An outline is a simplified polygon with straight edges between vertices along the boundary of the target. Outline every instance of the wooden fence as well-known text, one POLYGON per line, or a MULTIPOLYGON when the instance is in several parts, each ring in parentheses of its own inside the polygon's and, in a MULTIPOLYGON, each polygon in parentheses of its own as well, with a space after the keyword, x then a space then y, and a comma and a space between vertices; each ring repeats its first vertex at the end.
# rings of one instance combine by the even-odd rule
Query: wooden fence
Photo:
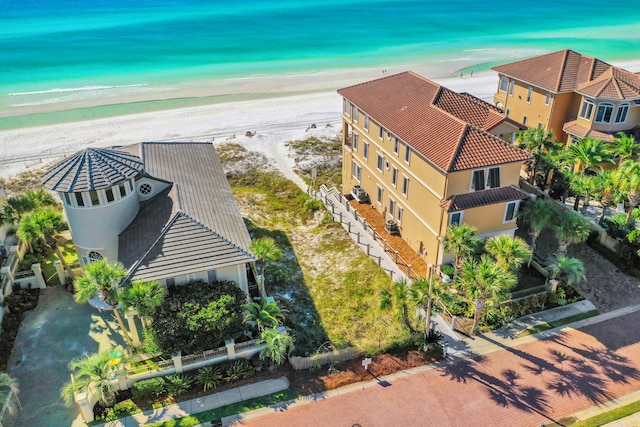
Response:
POLYGON ((289 357, 289 362, 295 370, 318 368, 322 366, 337 362, 340 362, 357 358, 362 353, 356 348, 348 348, 341 350, 335 350, 331 352, 321 353, 314 356, 304 357, 295 356, 289 357))

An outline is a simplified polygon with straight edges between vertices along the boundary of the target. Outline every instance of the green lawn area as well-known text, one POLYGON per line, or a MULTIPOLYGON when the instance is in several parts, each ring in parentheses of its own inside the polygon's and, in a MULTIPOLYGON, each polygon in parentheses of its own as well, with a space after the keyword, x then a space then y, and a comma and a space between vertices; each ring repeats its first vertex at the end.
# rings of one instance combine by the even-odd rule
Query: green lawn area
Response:
POLYGON ((574 423, 563 424, 568 425, 572 427, 598 427, 603 425, 623 418, 636 413, 640 411, 640 401, 637 401, 620 407, 585 420, 574 423))
POLYGON ((531 327, 526 330, 519 333, 517 337, 520 337, 533 334, 575 322, 595 316, 600 313, 596 310, 592 310, 587 312, 578 314, 554 321, 545 323, 531 327))
MULTIPOLYGON (((53 262, 59 259, 55 250, 50 257, 45 261, 45 265, 43 267, 43 274, 45 279, 49 285, 59 285, 60 283, 53 262)), ((75 247, 72 241, 68 241, 59 244, 59 248, 67 264, 71 266, 72 265, 78 263, 78 259, 75 247)))

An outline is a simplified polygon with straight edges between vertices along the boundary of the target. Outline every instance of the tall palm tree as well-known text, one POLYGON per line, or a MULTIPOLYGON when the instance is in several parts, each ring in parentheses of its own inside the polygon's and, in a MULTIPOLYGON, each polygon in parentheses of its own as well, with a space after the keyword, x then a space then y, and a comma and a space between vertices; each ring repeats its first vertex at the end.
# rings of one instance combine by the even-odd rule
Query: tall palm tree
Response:
POLYGON ((20 221, 17 234, 20 239, 21 239, 31 247, 35 242, 40 242, 55 251, 70 278, 75 276, 66 261, 57 243, 57 239, 60 233, 68 229, 68 225, 64 221, 61 213, 49 206, 39 207, 23 217, 20 221))
POLYGON ((621 192, 626 194, 630 206, 627 215, 627 219, 631 218, 632 211, 640 204, 640 162, 631 160, 625 160, 612 174, 612 179, 614 183, 621 192))
POLYGON ((131 308, 136 310, 142 321, 143 325, 147 328, 151 326, 152 316, 155 311, 163 302, 167 291, 155 281, 149 281, 138 279, 132 282, 130 286, 124 287, 123 291, 119 296, 119 300, 125 312, 131 308))
POLYGON ((114 383, 114 379, 125 371, 124 366, 124 361, 122 352, 109 350, 105 350, 99 353, 87 355, 80 359, 75 360, 69 363, 69 367, 73 375, 73 379, 65 384, 61 390, 61 396, 66 405, 71 406, 75 401, 75 393, 78 392, 84 393, 92 391, 98 394, 99 402, 105 406, 110 406, 114 401, 116 390, 114 383))
POLYGON ((536 128, 529 128, 523 131, 518 132, 516 139, 518 142, 518 146, 530 153, 534 159, 528 181, 533 184, 537 173, 542 166, 541 158, 550 151, 556 150, 560 146, 554 137, 553 132, 540 128, 534 127, 536 128))
POLYGON ((20 404, 17 399, 17 395, 19 392, 19 386, 17 380, 12 377, 6 372, 0 372, 0 408, 7 404, 9 409, 13 407, 10 403, 10 398, 15 398, 19 408, 20 404))
POLYGON ((119 299, 118 289, 121 282, 126 276, 127 272, 121 263, 109 264, 106 259, 103 259, 86 265, 84 275, 78 278, 74 284, 75 292, 75 300, 81 303, 85 303, 94 297, 99 293, 100 298, 111 307, 125 339, 128 345, 133 349, 133 344, 121 317, 118 309, 119 299))
POLYGON ((403 278, 395 282, 394 282, 391 289, 382 289, 380 295, 379 308, 382 310, 388 310, 393 309, 397 319, 404 323, 409 330, 413 330, 409 318, 410 288, 409 284, 405 278, 403 278))
POLYGON ((485 244, 485 248, 489 254, 491 254, 499 266, 512 273, 516 274, 517 271, 525 261, 530 258, 531 252, 527 247, 526 242, 522 239, 518 237, 513 237, 505 235, 491 237, 485 244))
POLYGON ((261 360, 270 359, 272 362, 272 368, 276 368, 284 363, 287 354, 294 349, 294 340, 288 332, 284 331, 279 331, 275 326, 262 331, 260 342, 261 343, 265 344, 265 348, 261 351, 259 356, 261 360))
POLYGON ((604 171, 595 177, 596 193, 599 198, 600 204, 602 208, 602 212, 600 218, 600 220, 604 219, 606 212, 609 207, 614 205, 619 198, 620 194, 613 181, 611 171, 604 171))
POLYGON ((484 255, 479 260, 469 259, 465 259, 461 266, 461 270, 455 280, 456 284, 473 303, 474 317, 472 329, 472 333, 475 333, 478 327, 482 316, 488 303, 498 303, 504 299, 516 283, 517 279, 514 274, 505 270, 496 264, 488 256, 484 255))
POLYGON ((536 199, 535 201, 531 200, 524 203, 520 208, 518 214, 518 218, 521 218, 523 222, 529 226, 529 234, 531 237, 530 255, 529 256, 528 265, 529 267, 536 247, 537 239, 544 228, 549 227, 554 211, 552 206, 548 203, 540 199, 536 199))
POLYGON ((569 244, 582 243, 586 241, 591 231, 588 223, 583 217, 578 214, 556 210, 552 219, 554 232, 559 241, 558 253, 559 252, 564 255, 567 251, 569 244))
POLYGON ((601 139, 585 138, 580 138, 577 143, 569 145, 563 152, 561 156, 564 164, 573 168, 574 172, 578 173, 590 168, 602 169, 601 164, 612 162, 610 152, 606 144, 601 139))
POLYGON ((261 283, 262 288, 261 292, 264 297, 266 294, 264 287, 266 264, 272 262, 276 261, 282 257, 282 252, 273 238, 267 237, 252 241, 251 245, 251 249, 258 260, 259 273, 262 278, 261 283))
POLYGON ((613 138, 613 143, 610 149, 612 155, 618 158, 618 165, 622 164, 626 159, 632 159, 640 154, 640 144, 636 143, 635 139, 633 135, 628 135, 623 132, 619 132, 617 137, 613 138))
POLYGON ((443 248, 445 252, 453 252, 456 258, 455 263, 456 267, 460 266, 462 260, 474 254, 481 240, 476 234, 477 232, 475 228, 465 224, 460 225, 452 225, 448 228, 446 233, 442 240, 443 248))
POLYGON ((242 305, 245 312, 244 323, 255 323, 255 324, 261 332, 266 328, 277 327, 284 318, 282 311, 274 301, 268 301, 265 297, 259 302, 261 303, 252 302, 242 305))
POLYGON ((555 280, 560 279, 570 285, 578 284, 586 279, 585 268, 581 260, 574 258, 569 258, 562 254, 557 252, 553 261, 549 266, 550 273, 550 278, 555 280))
POLYGON ((48 206, 55 206, 56 203, 52 195, 43 189, 35 191, 31 190, 25 193, 7 198, 7 199, 0 209, 0 225, 7 224, 18 224, 23 215, 39 207, 48 206))

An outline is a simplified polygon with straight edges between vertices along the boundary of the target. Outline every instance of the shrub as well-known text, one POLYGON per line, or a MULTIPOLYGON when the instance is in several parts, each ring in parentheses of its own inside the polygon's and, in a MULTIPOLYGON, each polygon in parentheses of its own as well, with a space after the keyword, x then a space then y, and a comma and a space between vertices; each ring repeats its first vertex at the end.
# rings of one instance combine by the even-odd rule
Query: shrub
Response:
POLYGON ((205 367, 199 369, 196 378, 197 383, 203 386, 203 391, 206 391, 210 389, 216 389, 220 384, 223 380, 223 375, 217 367, 205 367))
POLYGON ((309 199, 305 201, 305 208, 307 211, 312 213, 324 208, 324 203, 320 200, 309 198, 309 199))
POLYGON ((139 381, 133 384, 132 389, 132 394, 133 398, 141 398, 145 399, 148 398, 153 397, 157 398, 164 392, 166 383, 163 377, 153 378, 139 381))
POLYGON ((450 277, 453 277, 454 275, 455 269, 453 265, 449 264, 445 264, 441 266, 441 269, 442 273, 450 277))
POLYGON ((102 416, 96 417, 96 420, 99 421, 105 420, 106 421, 115 420, 135 413, 140 412, 140 408, 130 399, 128 399, 117 403, 112 407, 106 408, 102 416))
POLYGON ((167 382, 166 387, 169 395, 173 397, 179 396, 185 393, 190 389, 193 379, 189 377, 182 375, 171 375, 166 377, 167 382))
POLYGON ((252 369, 246 361, 242 361, 238 360, 226 368, 224 380, 228 382, 232 382, 237 381, 246 377, 252 374, 252 369))

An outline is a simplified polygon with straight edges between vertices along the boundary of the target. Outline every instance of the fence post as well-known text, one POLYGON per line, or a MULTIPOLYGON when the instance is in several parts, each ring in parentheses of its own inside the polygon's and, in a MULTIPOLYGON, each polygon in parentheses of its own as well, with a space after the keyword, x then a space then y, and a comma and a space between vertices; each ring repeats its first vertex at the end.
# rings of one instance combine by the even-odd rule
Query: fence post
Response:
POLYGON ((183 370, 181 352, 177 352, 179 353, 172 355, 172 361, 173 361, 176 372, 176 374, 179 374, 184 372, 183 370))
POLYGON ((348 233, 351 233, 351 222, 349 222, 351 221, 347 222, 348 228, 348 233))
POLYGON ((382 259, 381 255, 379 258, 378 256, 378 265, 381 266, 381 257, 382 259))
POLYGON ((360 244, 360 232, 357 232, 357 243, 360 244))
POLYGON ((399 251, 398 253, 398 251, 395 251, 395 264, 399 263, 398 262, 399 251))
POLYGON ((225 340, 225 345, 226 347, 228 360, 232 360, 236 359, 235 346, 235 340, 231 339, 227 340, 225 340))
POLYGON ((409 264, 407 264, 407 275, 410 280, 411 277, 411 265, 409 264))
POLYGON ((343 215, 341 211, 340 210, 339 215, 340 223, 344 222, 343 221, 343 215))
POLYGON ((366 252, 369 257, 370 253, 370 245, 368 242, 366 245, 367 249, 368 250, 366 252))

